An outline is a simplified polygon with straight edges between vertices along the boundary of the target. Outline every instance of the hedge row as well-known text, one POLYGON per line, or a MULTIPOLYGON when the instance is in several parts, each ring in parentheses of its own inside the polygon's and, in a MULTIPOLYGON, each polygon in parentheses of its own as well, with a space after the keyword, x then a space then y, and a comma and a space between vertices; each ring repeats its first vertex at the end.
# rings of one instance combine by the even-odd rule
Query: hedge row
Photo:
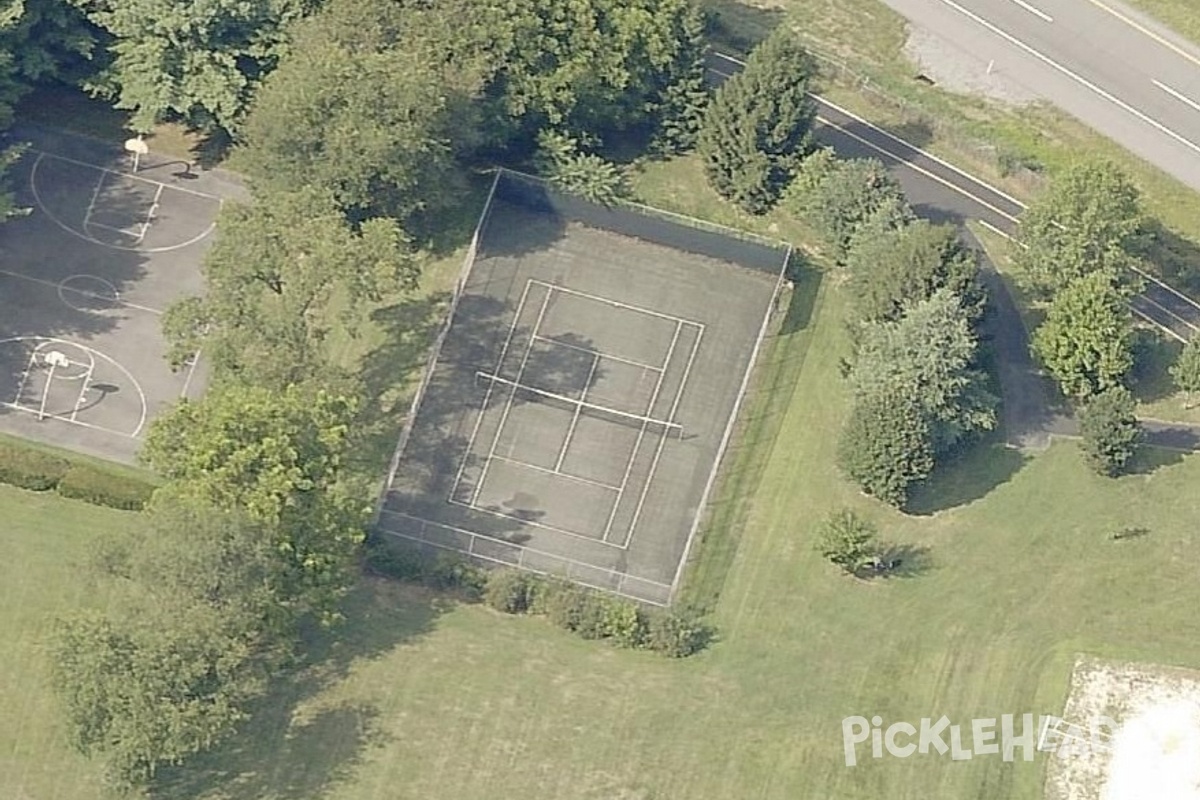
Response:
POLYGON ((378 540, 369 540, 366 549, 367 565, 378 573, 403 580, 418 582, 440 590, 455 591, 470 600, 481 600, 502 613, 544 616, 553 623, 586 639, 603 639, 622 647, 653 650, 669 657, 684 657, 704 649, 714 633, 697 615, 685 610, 663 609, 649 610, 637 603, 563 581, 509 568, 484 570, 448 552, 432 559, 413 549, 392 547, 378 540))
POLYGON ((0 442, 0 482, 21 488, 36 491, 56 490, 64 497, 79 499, 93 504, 125 510, 140 510, 145 506, 155 488, 153 484, 112 472, 86 462, 76 462, 35 448, 0 442))

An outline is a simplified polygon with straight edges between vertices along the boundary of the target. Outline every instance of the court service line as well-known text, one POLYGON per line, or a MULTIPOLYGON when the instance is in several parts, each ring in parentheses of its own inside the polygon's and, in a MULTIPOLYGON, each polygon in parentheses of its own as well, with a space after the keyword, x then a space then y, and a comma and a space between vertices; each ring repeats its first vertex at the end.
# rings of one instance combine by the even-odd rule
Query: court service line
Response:
POLYGON ((164 312, 160 310, 123 300, 118 297, 110 297, 86 290, 78 289, 68 286, 62 286, 61 282, 57 283, 16 272, 0 269, 0 274, 25 280, 59 290, 73 293, 92 299, 98 299, 110 301, 138 310, 161 316, 164 312))
POLYGON ((543 529, 558 534, 569 536, 589 542, 595 545, 610 547, 617 550, 626 549, 622 546, 614 545, 590 535, 554 526, 516 514, 508 513, 492 508, 469 504, 456 500, 449 500, 451 504, 466 508, 474 512, 486 514, 501 518, 519 521, 524 525, 543 529))
MULTIPOLYGON (((471 506, 475 506, 484 484, 493 457, 513 405, 517 389, 533 348, 534 341, 532 336, 527 344, 524 352, 513 384, 510 388, 509 395, 502 412, 499 424, 493 437, 487 458, 484 462, 478 482, 474 489, 471 500, 471 506)), ((550 290, 546 294, 532 329, 532 335, 537 334, 554 291, 550 290)))
POLYGON ((1200 104, 1183 94, 1169 86, 1161 82, 1156 79, 1152 79, 1152 82, 1156 87, 1189 106, 1195 110, 1200 111, 1200 104))
MULTIPOLYGON (((489 382, 469 439, 449 494, 451 501, 456 493, 473 450, 475 442, 495 386, 495 382, 489 382)), ((496 366, 493 372, 498 374, 508 353, 518 323, 524 311, 532 281, 527 281, 506 335, 496 366)))
POLYGON ((493 460, 532 470, 537 472, 562 478, 579 483, 611 491, 618 491, 618 487, 602 482, 544 467, 527 462, 501 455, 494 455, 493 460))
POLYGON ((26 368, 23 371, 18 382, 17 390, 13 402, 9 405, 19 406, 30 372, 35 368, 38 351, 36 348, 30 354, 26 368))
POLYGON ((34 148, 29 148, 29 152, 37 153, 41 157, 47 157, 73 164, 97 170, 107 174, 115 175, 119 177, 173 190, 222 203, 224 199, 219 196, 178 185, 170 184, 115 170, 92 163, 34 148))
POLYGON ((703 327, 701 323, 637 306, 610 299, 605 297, 571 289, 561 285, 548 283, 531 278, 531 282, 547 287, 553 291, 557 291, 581 297, 612 306, 668 320, 673 322, 690 324, 703 327))
MULTIPOLYGON (((645 435, 647 427, 647 422, 643 421, 635 441, 635 445, 628 460, 617 495, 609 514, 602 536, 602 541, 609 544, 608 539, 612 525, 628 484, 628 480, 645 435)), ((675 330, 664 363, 664 369, 660 372, 646 410, 646 417, 652 416, 665 378, 666 370, 665 366, 669 364, 679 339, 684 324, 682 320, 677 320, 675 330)), ((625 548, 627 547, 632 534, 632 523, 626 534, 625 548)), ((666 437, 665 431, 660 439, 660 444, 666 437)), ((668 414, 667 421, 673 421, 668 414)))
POLYGON ((92 193, 92 195, 86 208, 82 224, 85 230, 89 227, 94 210, 95 203, 107 177, 107 173, 102 173, 92 193))
POLYGON ((1021 0, 1013 0, 1011 1, 1028 12, 1040 18, 1047 23, 1053 23, 1053 18, 1035 7, 1021 0))
POLYGON ((600 358, 597 353, 593 358, 580 398, 580 404, 576 406, 567 432, 557 457, 553 471, 556 474, 561 474, 561 467, 578 422, 582 408, 592 383, 600 358))
POLYGON ((953 0, 939 0, 945 5, 955 10, 1073 80, 1113 104, 1164 134, 1200 154, 1200 146, 1172 130, 1143 112, 1137 109, 1086 78, 1064 66, 985 19, 965 8, 953 0))
MULTIPOLYGON (((642 491, 629 528, 626 546, 631 542, 634 531, 641 514, 663 450, 666 442, 666 436, 660 438, 650 470, 643 485, 642 491)), ((698 335, 693 347, 684 371, 680 386, 667 417, 669 421, 673 421, 679 405, 686 388, 690 373, 701 342, 701 335, 698 335)))
POLYGON ((605 359, 627 364, 649 370, 656 371, 660 371, 660 368, 647 364, 578 345, 573 344, 551 337, 538 335, 533 338, 538 341, 548 342, 565 348, 587 353, 602 357, 605 359))
MULTIPOLYGON (((95 362, 94 357, 92 357, 90 366, 83 376, 83 379, 75 405, 70 416, 70 422, 77 422, 76 418, 80 408, 87 402, 87 392, 89 388, 92 376, 94 374, 95 362)), ((49 381, 47 384, 47 394, 49 390, 49 381)))

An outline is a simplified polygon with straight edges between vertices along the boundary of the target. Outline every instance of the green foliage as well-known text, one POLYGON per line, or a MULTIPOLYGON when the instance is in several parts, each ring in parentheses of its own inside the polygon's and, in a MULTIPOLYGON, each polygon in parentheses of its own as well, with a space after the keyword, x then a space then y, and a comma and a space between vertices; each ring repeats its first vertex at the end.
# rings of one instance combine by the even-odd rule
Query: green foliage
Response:
POLYGON ((905 506, 911 486, 928 478, 934 467, 933 437, 927 420, 914 400, 897 393, 886 392, 858 398, 842 431, 838 446, 838 463, 845 473, 868 494, 898 508, 905 506))
POLYGON ((0 483, 35 491, 44 491, 55 488, 71 466, 67 460, 38 450, 21 446, 0 443, 0 483))
POLYGON ((346 315, 352 313, 357 303, 378 300, 384 292, 415 288, 420 268, 404 231, 392 220, 377 217, 354 227, 347 223, 330 196, 320 189, 309 188, 278 194, 262 194, 254 205, 230 204, 223 209, 216 242, 205 258, 206 297, 188 298, 169 308, 162 327, 171 345, 171 362, 178 367, 204 344, 207 356, 213 361, 219 378, 241 380, 258 386, 279 389, 321 377, 328 386, 341 376, 323 344, 335 327, 348 324, 348 317, 335 317, 327 311, 335 295, 345 300, 346 315))
POLYGON ((1121 277, 1132 262, 1139 232, 1144 224, 1138 190, 1115 163, 1105 160, 1090 160, 1075 163, 1057 177, 1046 192, 1023 213, 1013 258, 1035 288, 1049 294, 1063 290, 1074 281, 1096 271, 1108 273, 1111 280, 1121 277))
POLYGON ((1049 308, 1045 321, 1034 333, 1031 344, 1034 354, 1057 380, 1064 394, 1071 397, 1084 398, 1120 385, 1133 363, 1133 333, 1131 313, 1125 298, 1108 271, 1097 271, 1075 279, 1057 294, 1049 308))
POLYGON ((903 226, 863 229, 853 238, 847 261, 851 277, 851 292, 858 319, 871 322, 898 320, 912 307, 931 298, 940 289, 948 289, 961 299, 974 320, 982 313, 983 291, 978 280, 978 261, 976 253, 963 245, 957 231, 949 225, 933 225, 923 219, 903 226))
POLYGON ((843 508, 834 512, 824 519, 818 528, 815 546, 822 556, 849 574, 855 574, 877 556, 876 531, 874 525, 860 518, 851 509, 843 508))
POLYGON ((485 602, 492 608, 507 614, 524 614, 530 609, 533 579, 530 573, 515 569, 505 568, 494 571, 488 576, 483 596, 485 602))
POLYGON ((811 127, 815 118, 815 107, 808 95, 809 83, 816 73, 816 63, 800 44, 795 34, 786 26, 780 26, 750 54, 744 70, 726 81, 718 90, 708 110, 697 142, 709 182, 718 193, 750 213, 763 214, 772 207, 792 177, 809 147, 811 127))
POLYGON ((1200 337, 1194 337, 1185 344, 1174 364, 1168 369, 1177 389, 1191 397, 1200 391, 1200 337))
POLYGON ((261 76, 272 69, 284 46, 284 27, 306 11, 310 0, 215 0, 203 3, 183 3, 172 0, 123 0, 119 3, 80 3, 91 21, 113 38, 108 48, 112 63, 93 80, 93 89, 116 100, 116 107, 131 110, 133 127, 146 132, 160 120, 177 117, 197 126, 236 132, 261 76))
POLYGON ((1140 425, 1135 415, 1136 402, 1130 391, 1121 385, 1103 390, 1091 397, 1080 414, 1081 446, 1090 466, 1102 475, 1115 476, 1121 472, 1135 453, 1141 434, 1140 425))
POLYGON ((597 155, 580 152, 578 140, 561 133, 547 130, 540 133, 538 138, 539 150, 535 157, 535 167, 553 184, 563 190, 580 196, 592 202, 610 205, 629 194, 625 172, 617 165, 607 161, 597 155))
POLYGON ((184 402, 159 417, 152 425, 142 452, 144 460, 172 483, 161 491, 170 497, 196 497, 219 507, 244 510, 250 518, 263 523, 276 548, 288 558, 289 572, 281 591, 289 602, 327 617, 352 579, 355 559, 371 509, 360 489, 349 484, 344 473, 347 443, 355 406, 344 398, 323 392, 307 393, 297 386, 278 391, 260 386, 233 385, 214 389, 200 402, 184 402))
POLYGON ((97 53, 97 44, 101 43, 102 34, 86 17, 78 0, 22 0, 11 4, 4 16, 18 14, 17 18, 0 20, 0 51, 12 55, 14 71, 25 86, 56 80, 74 83, 95 68, 95 61, 103 59, 103 53, 97 53))
POLYGON ((862 326, 850 381, 858 398, 878 398, 896 394, 913 405, 928 424, 934 453, 946 453, 968 437, 995 428, 997 399, 986 389, 986 375, 977 368, 978 342, 972 327, 970 312, 959 297, 948 288, 941 288, 929 298, 911 307, 903 317, 896 321, 868 323, 862 326))
POLYGON ((689 656, 705 648, 713 638, 714 632, 699 615, 687 609, 663 609, 653 613, 650 618, 646 646, 650 649, 672 658, 680 658, 689 656))
POLYGON ((70 466, 58 482, 56 487, 59 494, 64 497, 82 500, 91 504, 125 510, 141 510, 150 500, 156 487, 150 483, 114 473, 88 464, 78 463, 70 466))
POLYGON ((839 159, 828 148, 823 148, 804 159, 796 176, 788 188, 784 202, 793 213, 811 227, 829 249, 831 257, 843 264, 859 231, 870 236, 899 228, 915 220, 915 216, 905 200, 901 188, 882 163, 874 159, 839 159))
POLYGON ((467 100, 479 90, 479 78, 449 62, 442 46, 420 27, 420 15, 406 4, 371 2, 367 0, 331 0, 320 12, 294 26, 291 53, 263 83, 242 132, 245 145, 242 162, 258 188, 281 194, 306 186, 326 193, 352 220, 385 215, 406 221, 419 212, 433 213, 453 202, 458 187, 451 139, 469 140, 474 126, 467 100))

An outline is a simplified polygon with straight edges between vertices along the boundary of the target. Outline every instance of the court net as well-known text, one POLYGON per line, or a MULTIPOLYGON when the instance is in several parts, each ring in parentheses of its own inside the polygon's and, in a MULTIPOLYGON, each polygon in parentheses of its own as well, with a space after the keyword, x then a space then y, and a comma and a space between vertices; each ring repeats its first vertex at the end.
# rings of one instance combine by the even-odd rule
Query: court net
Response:
POLYGON ((544 405, 573 414, 573 423, 579 417, 587 417, 671 438, 683 438, 683 426, 678 423, 614 409, 512 381, 502 377, 482 372, 476 372, 476 380, 485 385, 500 386, 510 391, 513 404, 530 403, 544 405))

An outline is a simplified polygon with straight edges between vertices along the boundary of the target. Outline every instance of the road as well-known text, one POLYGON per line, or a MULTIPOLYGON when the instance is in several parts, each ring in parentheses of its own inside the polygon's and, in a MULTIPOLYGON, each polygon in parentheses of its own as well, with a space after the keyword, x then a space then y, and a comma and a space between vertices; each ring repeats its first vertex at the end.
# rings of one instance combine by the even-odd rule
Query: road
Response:
MULTIPOLYGON (((898 179, 915 211, 925 219, 960 225, 973 218, 1005 238, 1013 236, 1024 204, 1004 192, 860 118, 848 111, 814 94, 818 109, 817 139, 845 157, 875 157, 884 163, 898 179)), ((1004 400, 1002 423, 1008 443, 1016 447, 1038 449, 1045 447, 1053 436, 1077 436, 1078 427, 1054 387, 1032 361, 1027 334, 1013 297, 980 248, 983 272, 993 310, 986 331, 995 352, 1004 400)), ((1200 330, 1200 305, 1148 275, 1146 291, 1133 301, 1134 309, 1177 338, 1186 339, 1200 330)), ((1200 450, 1200 432, 1190 426, 1143 420, 1149 443, 1178 450, 1200 450)), ((744 63, 732 56, 712 52, 709 59, 709 78, 717 84, 739 70, 744 63)), ((964 227, 965 237, 975 239, 964 227)))
POLYGON ((984 69, 990 64, 1007 78, 1057 106, 1192 187, 1200 191, 1200 48, 1116 0, 883 0, 912 23, 950 43, 984 69))

